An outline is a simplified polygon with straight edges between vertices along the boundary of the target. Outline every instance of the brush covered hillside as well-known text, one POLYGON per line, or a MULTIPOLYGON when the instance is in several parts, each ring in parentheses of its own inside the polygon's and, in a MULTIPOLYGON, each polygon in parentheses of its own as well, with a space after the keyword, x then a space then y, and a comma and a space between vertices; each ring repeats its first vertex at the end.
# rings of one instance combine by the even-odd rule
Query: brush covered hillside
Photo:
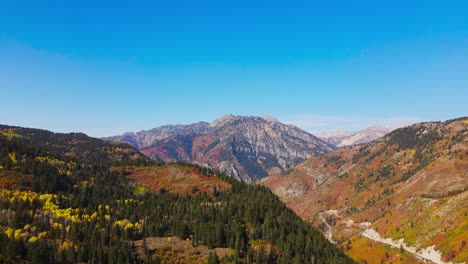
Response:
POLYGON ((452 262, 457 263, 468 262, 468 117, 443 122, 423 123, 399 129, 372 143, 342 148, 320 157, 313 157, 295 168, 290 174, 268 177, 261 183, 270 188, 300 216, 322 230, 329 239, 342 247, 356 260, 369 263, 393 262, 412 263, 419 259, 437 263, 452 262))
POLYGON ((128 142, 138 146, 146 146, 139 149, 147 156, 157 161, 170 162, 188 162, 195 163, 215 169, 247 182, 252 182, 265 177, 269 174, 283 173, 313 155, 318 155, 326 153, 334 149, 333 145, 329 144, 306 132, 294 126, 282 124, 272 117, 253 117, 226 115, 209 124, 201 123, 185 126, 170 126, 152 130, 158 138, 148 147, 152 133, 142 132, 106 139, 128 142), (173 130, 166 133, 168 136, 161 139, 161 132, 169 127, 173 130))
POLYGON ((55 134, 41 130, 11 128, 3 129, 0 138, 0 263, 7 263, 346 263, 353 263, 341 250, 337 249, 323 237, 321 233, 299 218, 265 187, 250 185, 199 166, 184 164, 156 165, 130 146, 110 143, 73 134, 55 134), (94 162, 92 156, 105 157, 94 162))

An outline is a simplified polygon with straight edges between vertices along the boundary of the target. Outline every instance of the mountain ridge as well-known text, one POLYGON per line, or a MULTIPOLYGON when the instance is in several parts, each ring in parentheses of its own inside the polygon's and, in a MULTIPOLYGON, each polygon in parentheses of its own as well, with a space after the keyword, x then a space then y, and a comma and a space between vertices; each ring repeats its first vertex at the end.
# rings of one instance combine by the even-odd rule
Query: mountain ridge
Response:
POLYGON ((124 142, 129 144, 138 149, 141 149, 149 146, 155 143, 155 141, 163 139, 173 135, 181 135, 193 133, 204 133, 208 129, 209 123, 205 122, 196 123, 185 125, 180 124, 174 125, 171 124, 158 127, 148 130, 144 130, 137 132, 127 132, 121 135, 106 137, 101 138, 107 141, 113 141, 124 142))
POLYGON ((274 192, 298 214, 322 229, 329 239, 341 245, 355 260, 373 262, 388 261, 402 252, 409 252, 405 258, 412 258, 413 252, 428 252, 423 258, 437 263, 454 262, 466 262, 468 258, 468 248, 463 241, 467 236, 468 220, 464 206, 468 203, 468 117, 463 117, 443 122, 425 122, 398 129, 375 141, 365 144, 344 147, 319 157, 312 157, 303 163, 293 168, 289 174, 272 176, 260 181, 274 192), (386 249, 382 241, 388 242, 391 237, 393 245, 399 244, 401 248, 386 249), (363 245, 372 242, 375 249, 365 251, 363 245), (416 251, 410 248, 416 246, 416 251))

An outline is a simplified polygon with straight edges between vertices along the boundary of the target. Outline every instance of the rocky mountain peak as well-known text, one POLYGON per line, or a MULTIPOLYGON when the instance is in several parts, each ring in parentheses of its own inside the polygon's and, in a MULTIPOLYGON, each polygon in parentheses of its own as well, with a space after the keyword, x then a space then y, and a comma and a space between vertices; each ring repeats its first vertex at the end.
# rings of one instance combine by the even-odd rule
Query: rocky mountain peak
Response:
POLYGON ((313 155, 318 155, 326 153, 334 149, 334 146, 329 144, 310 134, 292 125, 286 125, 281 123, 274 117, 237 116, 229 114, 217 119, 210 124, 202 122, 190 125, 164 126, 143 132, 139 132, 132 136, 130 134, 119 137, 107 138, 108 140, 123 141, 138 147, 144 154, 158 161, 171 162, 176 162, 180 161, 196 163, 216 169, 248 182, 252 182, 264 177, 271 173, 282 173, 313 155))
POLYGON ((232 114, 227 114, 218 118, 213 122, 210 125, 210 127, 213 127, 218 126, 225 123, 230 121, 237 117, 232 114))

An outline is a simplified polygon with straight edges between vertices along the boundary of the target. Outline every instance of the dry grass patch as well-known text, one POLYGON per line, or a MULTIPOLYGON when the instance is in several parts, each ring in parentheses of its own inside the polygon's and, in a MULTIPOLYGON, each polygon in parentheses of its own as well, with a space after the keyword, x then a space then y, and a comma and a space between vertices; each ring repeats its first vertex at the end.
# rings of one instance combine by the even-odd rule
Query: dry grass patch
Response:
MULTIPOLYGON (((226 248, 221 248, 209 249, 208 247, 200 245, 195 247, 192 246, 192 242, 188 240, 183 240, 177 237, 171 236, 173 237, 150 237, 145 239, 150 256, 149 258, 154 260, 158 257, 161 261, 161 263, 203 263, 207 258, 211 252, 215 252, 219 258, 223 258, 225 256, 230 256, 235 253, 232 249, 226 248)), ((144 253, 143 246, 143 240, 134 241, 137 248, 137 253, 140 258, 143 259, 147 258, 144 253)))

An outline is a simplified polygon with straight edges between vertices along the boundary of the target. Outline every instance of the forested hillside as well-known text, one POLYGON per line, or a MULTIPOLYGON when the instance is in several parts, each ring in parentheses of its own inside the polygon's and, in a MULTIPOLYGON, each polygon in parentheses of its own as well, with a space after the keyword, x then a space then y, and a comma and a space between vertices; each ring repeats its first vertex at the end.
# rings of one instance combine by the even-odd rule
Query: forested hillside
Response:
MULTIPOLYGON (((326 240, 321 234, 299 218, 266 188, 247 184, 208 169, 188 164, 168 165, 154 165, 130 146, 123 144, 104 143, 81 134, 56 134, 46 131, 6 127, 0 136, 0 262, 23 263, 189 263, 197 262, 221 263, 353 263, 350 259, 326 240), (225 187, 205 190, 201 187, 188 195, 175 192, 170 188, 155 189, 137 177, 129 178, 133 171, 164 171, 167 166, 201 175, 209 182, 225 187), (192 247, 188 256, 168 246, 158 251, 152 248, 152 243, 157 239, 189 241, 192 247), (219 258, 216 252, 232 252, 219 258), (203 253, 209 254, 207 258, 197 257, 203 253), (219 248, 232 249, 223 251, 219 248)), ((166 173, 163 177, 173 177, 166 173)))
POLYGON ((85 162, 102 163, 109 163, 120 164, 129 160, 141 164, 147 164, 148 159, 134 148, 127 144, 116 142, 109 142, 90 137, 82 133, 55 133, 46 130, 0 125, 0 135, 10 138, 22 139, 23 143, 35 146, 40 147, 42 151, 46 150, 53 153, 58 154, 68 159, 70 158, 85 162))

